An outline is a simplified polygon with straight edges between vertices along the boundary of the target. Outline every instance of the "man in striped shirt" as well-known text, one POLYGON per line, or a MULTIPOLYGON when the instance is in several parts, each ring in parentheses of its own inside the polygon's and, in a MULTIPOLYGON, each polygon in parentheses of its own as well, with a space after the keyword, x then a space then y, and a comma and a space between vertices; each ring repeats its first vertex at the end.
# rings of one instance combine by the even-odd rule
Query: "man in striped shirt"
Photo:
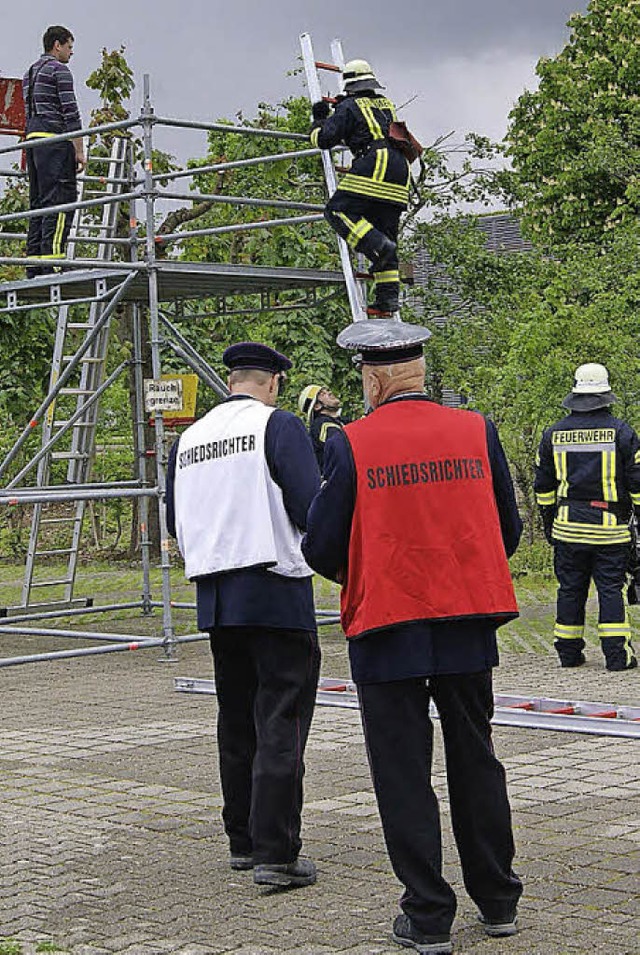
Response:
MULTIPOLYGON (((26 115, 26 140, 49 138, 81 129, 81 121, 75 95, 72 75, 67 65, 73 53, 74 36, 64 26, 50 26, 43 35, 44 54, 28 69, 23 78, 23 93, 26 115)), ((40 209, 77 201, 76 174, 86 166, 82 137, 74 140, 53 143, 26 150, 31 210, 40 209)), ((63 258, 73 214, 62 212, 30 218, 26 252, 28 256, 47 260, 42 267, 27 267, 28 278, 55 271, 50 260, 63 258)))

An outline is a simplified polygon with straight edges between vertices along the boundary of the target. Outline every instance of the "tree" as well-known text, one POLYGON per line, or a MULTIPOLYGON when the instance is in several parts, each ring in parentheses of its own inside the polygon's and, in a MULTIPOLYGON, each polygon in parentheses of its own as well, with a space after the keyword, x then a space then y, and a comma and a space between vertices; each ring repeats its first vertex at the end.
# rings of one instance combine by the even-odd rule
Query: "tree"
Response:
POLYGON ((536 71, 541 81, 536 92, 524 92, 510 114, 507 154, 513 163, 513 174, 505 176, 517 204, 522 207, 524 227, 534 240, 550 245, 574 241, 598 241, 602 235, 622 223, 637 217, 640 210, 640 75, 640 3, 636 0, 590 0, 586 14, 576 14, 568 21, 572 32, 568 43, 556 58, 539 60, 536 71))
POLYGON ((533 461, 543 428, 562 415, 561 401, 570 388, 576 366, 586 361, 600 361, 609 368, 618 402, 614 411, 638 427, 640 423, 640 362, 636 351, 640 321, 640 224, 633 221, 620 226, 605 245, 570 246, 551 259, 534 250, 501 255, 488 251, 472 219, 421 226, 423 239, 433 258, 443 265, 449 284, 426 289, 422 300, 427 316, 435 317, 452 310, 452 297, 456 309, 426 349, 428 358, 439 370, 443 385, 468 396, 468 406, 489 414, 498 424, 524 507, 531 536, 535 523, 535 506, 532 494, 533 461))

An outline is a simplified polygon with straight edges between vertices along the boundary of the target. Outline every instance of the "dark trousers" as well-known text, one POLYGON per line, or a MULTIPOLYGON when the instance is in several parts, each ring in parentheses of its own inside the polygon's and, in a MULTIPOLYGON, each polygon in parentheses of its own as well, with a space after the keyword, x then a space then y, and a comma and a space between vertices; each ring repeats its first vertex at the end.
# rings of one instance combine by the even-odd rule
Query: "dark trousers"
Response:
POLYGON ((615 666, 626 661, 630 653, 630 629, 627 617, 623 592, 630 547, 625 544, 601 545, 577 544, 554 541, 554 569, 558 582, 555 645, 561 661, 572 663, 584 647, 585 608, 591 579, 595 582, 599 606, 598 633, 607 664, 615 666))
POLYGON ((400 290, 397 252, 388 256, 381 271, 376 268, 374 255, 384 237, 397 244, 400 217, 403 209, 400 205, 373 199, 353 193, 342 191, 339 187, 325 206, 325 217, 333 229, 352 247, 374 261, 373 270, 375 289, 375 306, 383 310, 397 310, 400 290), (358 239, 358 230, 362 228, 363 222, 373 227, 365 235, 363 239, 358 239))
POLYGON ((448 934, 456 911, 456 896, 442 875, 442 849, 438 801, 431 783, 433 729, 428 705, 433 698, 439 712, 445 748, 447 777, 453 830, 461 862, 466 890, 485 916, 500 920, 512 914, 523 889, 512 869, 514 846, 505 773, 492 748, 490 721, 493 714, 493 700, 491 672, 433 677, 358 686, 367 750, 387 848, 395 874, 405 887, 401 907, 419 929, 428 934, 448 934))
POLYGON ((241 627, 216 628, 210 633, 219 709, 217 726, 223 803, 223 819, 232 854, 252 855, 256 863, 288 864, 297 858, 301 847, 300 831, 303 796, 304 752, 314 708, 320 661, 320 653, 316 633, 307 631, 241 627))
MULTIPOLYGON (((76 201, 77 197, 75 150, 71 142, 62 142, 27 150, 27 166, 29 182, 30 209, 34 210, 76 201)), ((63 258, 74 212, 48 214, 30 219, 27 241, 27 255, 52 259, 63 258)), ((44 266, 42 270, 51 271, 51 266, 44 266)))

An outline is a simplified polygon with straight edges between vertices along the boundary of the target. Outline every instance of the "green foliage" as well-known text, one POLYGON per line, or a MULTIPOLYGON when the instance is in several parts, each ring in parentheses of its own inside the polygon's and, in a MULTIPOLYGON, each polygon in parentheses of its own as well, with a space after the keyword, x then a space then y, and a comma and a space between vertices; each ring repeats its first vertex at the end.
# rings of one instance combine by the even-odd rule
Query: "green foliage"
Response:
POLYGON ((15 940, 8 938, 0 939, 0 955, 21 955, 23 949, 21 943, 15 940))
POLYGON ((420 237, 435 260, 441 263, 450 281, 443 289, 435 282, 424 290, 423 300, 426 317, 435 318, 461 301, 465 310, 452 315, 427 349, 441 377, 440 385, 468 396, 468 406, 489 414, 497 422, 527 518, 530 541, 537 531, 532 489, 533 463, 543 428, 564 415, 560 402, 569 391, 576 366, 585 361, 599 361, 607 365, 619 400, 613 412, 640 426, 640 367, 637 344, 640 321, 640 224, 630 222, 616 230, 607 243, 564 247, 551 259, 535 251, 501 255, 487 251, 473 220, 457 220, 421 226, 420 237))
POLYGON ((101 52, 101 62, 98 68, 92 72, 86 81, 86 86, 98 92, 101 99, 101 108, 92 112, 92 125, 99 125, 117 122, 128 118, 129 112, 125 105, 135 86, 133 75, 124 55, 126 47, 122 46, 117 50, 108 51, 105 47, 101 52))
POLYGON ((636 0, 590 0, 586 14, 576 14, 568 21, 572 31, 570 41, 556 58, 540 60, 536 69, 541 82, 537 91, 523 93, 512 111, 507 140, 514 173, 505 177, 516 201, 524 207, 523 223, 533 239, 549 245, 574 241, 597 241, 604 233, 622 223, 636 219, 640 210, 640 68, 640 6, 636 0))

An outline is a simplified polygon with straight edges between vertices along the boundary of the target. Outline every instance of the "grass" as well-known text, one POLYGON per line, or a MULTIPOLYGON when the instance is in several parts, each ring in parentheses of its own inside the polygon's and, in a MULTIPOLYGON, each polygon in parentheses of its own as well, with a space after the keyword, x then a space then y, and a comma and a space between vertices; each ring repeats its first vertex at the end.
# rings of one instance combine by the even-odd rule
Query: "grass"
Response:
MULTIPOLYGON (((514 582, 520 609, 520 618, 498 629, 500 649, 504 651, 547 653, 552 649, 556 584, 551 569, 527 571, 523 557, 513 561, 514 582)), ((92 562, 79 567, 75 595, 93 597, 97 605, 141 600, 142 578, 140 566, 123 563, 92 562)), ((119 609, 98 614, 85 614, 72 618, 73 628, 80 629, 135 633, 156 636, 162 636, 162 620, 160 611, 145 616, 137 609, 119 609)), ((24 569, 19 564, 2 563, 0 567, 0 607, 19 603, 24 569)), ((318 577, 313 581, 317 608, 338 610, 339 605, 339 587, 331 582, 318 577)), ((179 602, 194 602, 196 589, 185 579, 181 566, 174 566, 170 572, 172 599, 179 602)), ((195 611, 174 608, 173 614, 176 633, 182 634, 195 632, 195 611)), ((597 646, 597 605, 593 589, 588 602, 585 640, 597 646)), ((160 601, 162 592, 160 568, 153 568, 151 575, 152 599, 160 601)), ((628 608, 632 631, 640 626, 640 606, 628 608)), ((49 568, 52 578, 62 576, 64 567, 51 564, 49 568)), ((340 635, 339 628, 323 628, 323 636, 340 635)), ((56 620, 52 618, 41 625, 56 626, 56 620)), ((72 626, 64 617, 60 626, 72 626)))

